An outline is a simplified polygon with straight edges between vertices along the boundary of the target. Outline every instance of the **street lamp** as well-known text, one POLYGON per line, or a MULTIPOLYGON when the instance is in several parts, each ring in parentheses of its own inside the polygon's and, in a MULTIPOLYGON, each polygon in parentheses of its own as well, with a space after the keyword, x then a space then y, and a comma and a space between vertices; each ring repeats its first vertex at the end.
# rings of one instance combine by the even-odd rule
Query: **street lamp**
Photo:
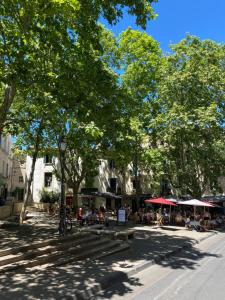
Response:
POLYGON ((140 189, 138 178, 139 173, 138 168, 138 144, 137 135, 135 135, 135 149, 133 165, 134 169, 135 181, 136 199, 136 209, 139 209, 140 205, 140 199, 139 195, 140 189))
POLYGON ((65 234, 66 224, 65 225, 66 219, 65 198, 65 156, 66 146, 66 141, 62 138, 61 137, 59 144, 60 157, 61 173, 61 194, 60 213, 59 232, 60 235, 64 235, 65 234))

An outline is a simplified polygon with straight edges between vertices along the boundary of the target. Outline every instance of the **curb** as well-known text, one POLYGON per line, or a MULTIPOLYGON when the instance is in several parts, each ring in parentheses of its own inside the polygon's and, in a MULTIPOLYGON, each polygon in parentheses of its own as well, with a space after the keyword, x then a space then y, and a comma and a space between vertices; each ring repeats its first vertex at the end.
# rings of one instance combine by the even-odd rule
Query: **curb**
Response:
POLYGON ((212 232, 211 234, 198 240, 192 240, 192 242, 193 243, 189 244, 186 243, 174 250, 167 252, 169 253, 164 254, 160 254, 157 258, 142 264, 131 270, 127 273, 128 277, 130 277, 140 272, 162 260, 164 260, 167 258, 180 252, 183 250, 188 249, 201 242, 217 234, 217 232, 212 232))
POLYGON ((73 299, 81 300, 96 299, 92 297, 94 297, 99 293, 104 290, 108 288, 108 287, 117 283, 121 281, 126 280, 136 274, 154 265, 158 262, 163 260, 180 252, 183 250, 188 249, 201 242, 219 233, 217 232, 213 232, 209 235, 201 238, 202 239, 196 240, 192 240, 192 241, 191 245, 186 243, 169 252, 165 254, 161 254, 155 259, 151 260, 139 265, 133 269, 126 273, 121 271, 116 271, 114 272, 110 275, 106 277, 100 282, 96 284, 92 287, 88 288, 87 287, 85 291, 76 291, 74 296, 76 297, 73 299))

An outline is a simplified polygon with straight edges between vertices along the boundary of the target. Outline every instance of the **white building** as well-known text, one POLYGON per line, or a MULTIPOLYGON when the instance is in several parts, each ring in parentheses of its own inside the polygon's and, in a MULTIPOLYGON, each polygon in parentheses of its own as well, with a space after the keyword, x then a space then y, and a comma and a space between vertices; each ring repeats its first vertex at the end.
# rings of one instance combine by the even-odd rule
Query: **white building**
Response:
MULTIPOLYGON (((78 196, 79 204, 81 205, 90 204, 90 199, 93 200, 96 207, 102 205, 113 208, 121 204, 121 200, 119 198, 114 201, 113 202, 110 193, 117 194, 126 194, 127 196, 126 205, 132 205, 132 195, 134 201, 136 193, 134 179, 129 169, 125 173, 123 176, 118 171, 114 165, 113 161, 108 161, 102 159, 99 166, 98 175, 91 180, 91 184, 84 181, 81 185, 79 193, 83 194, 78 196), (93 193, 97 194, 93 197, 88 197, 93 193), (89 195, 86 198, 85 194, 89 195), (101 197, 97 196, 101 194, 101 197)), ((57 159, 52 159, 51 155, 46 155, 44 158, 37 158, 31 190, 31 200, 37 203, 42 202, 42 194, 43 190, 49 192, 61 193, 61 183, 55 175, 55 168, 59 166, 59 163, 57 159)), ((26 176, 28 179, 31 168, 32 162, 32 157, 27 157, 26 166, 26 176)), ((148 193, 148 190, 142 190, 142 192, 148 193)), ((67 194, 72 192, 67 190, 67 194)))
POLYGON ((6 198, 8 194, 8 193, 11 189, 11 174, 12 162, 10 157, 12 144, 11 137, 10 135, 4 136, 5 135, 0 135, 0 197, 7 199, 6 198))
MULTIPOLYGON (((35 169, 31 189, 31 197, 33 201, 37 203, 41 201, 41 192, 44 190, 51 192, 51 191, 58 192, 59 194, 61 187, 61 183, 57 179, 55 175, 54 174, 54 170, 52 157, 48 155, 47 155, 43 158, 38 158, 35 165, 35 169)), ((28 178, 30 173, 32 162, 32 158, 28 156, 27 155, 26 166, 26 177, 28 178)))
POLYGON ((14 197, 15 200, 20 202, 24 200, 25 190, 27 178, 26 175, 26 160, 24 157, 20 156, 13 156, 12 162, 11 173, 11 193, 14 197))
MULTIPOLYGON (((102 159, 99 166, 98 175, 92 179, 90 183, 84 181, 81 185, 78 198, 79 202, 79 205, 86 205, 98 207, 102 205, 108 208, 114 208, 123 204, 129 205, 135 209, 136 209, 137 197, 136 199, 135 179, 132 173, 132 166, 128 167, 127 171, 123 175, 117 169, 113 161, 109 161, 102 159), (123 203, 120 198, 115 199, 109 194, 111 193, 119 195, 123 194, 123 203)), ((61 183, 54 174, 55 167, 59 167, 59 163, 57 159, 53 160, 51 156, 47 155, 43 158, 37 158, 31 191, 31 200, 37 203, 42 202, 42 191, 52 192, 60 194, 61 188, 61 183)), ((142 172, 141 176, 139 177, 141 189, 139 191, 139 206, 147 196, 151 194, 150 177, 142 172)), ((31 169, 32 161, 31 157, 27 157, 26 166, 26 177, 28 178, 31 169)), ((221 185, 224 189, 224 180, 220 179, 223 183, 221 185)), ((67 189, 67 194, 71 195, 71 191, 67 189)))

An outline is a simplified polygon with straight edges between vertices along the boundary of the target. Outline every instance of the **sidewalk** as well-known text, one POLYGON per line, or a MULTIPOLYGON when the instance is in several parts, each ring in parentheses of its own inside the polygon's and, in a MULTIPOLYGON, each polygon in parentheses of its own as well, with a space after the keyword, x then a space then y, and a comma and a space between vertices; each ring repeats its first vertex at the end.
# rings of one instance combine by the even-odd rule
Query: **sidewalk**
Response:
MULTIPOLYGON (((130 250, 111 256, 91 261, 86 260, 72 263, 68 265, 43 270, 41 266, 38 270, 28 270, 15 273, 10 276, 6 274, 0 276, 0 292, 2 300, 7 299, 88 299, 95 298, 97 292, 108 288, 103 294, 102 299, 110 299, 111 295, 119 292, 114 289, 113 283, 120 282, 123 292, 128 292, 127 283, 133 285, 140 284, 134 277, 135 273, 144 269, 155 263, 165 266, 193 268, 193 264, 186 260, 178 261, 170 255, 185 249, 191 252, 195 251, 194 245, 204 239, 216 234, 218 232, 199 232, 189 231, 180 227, 169 227, 166 229, 154 228, 142 225, 134 227, 136 231, 135 238, 128 241, 131 245, 130 250)), ((197 261, 198 253, 196 253, 196 265, 197 261)))
POLYGON ((0 238, 1 244, 0 250, 4 250, 10 248, 14 248, 20 246, 22 246, 33 243, 38 242, 45 241, 43 240, 55 238, 59 236, 56 228, 54 226, 53 228, 49 227, 42 227, 27 225, 26 224, 21 226, 14 224, 16 223, 11 223, 1 222, 0 225, 0 238))

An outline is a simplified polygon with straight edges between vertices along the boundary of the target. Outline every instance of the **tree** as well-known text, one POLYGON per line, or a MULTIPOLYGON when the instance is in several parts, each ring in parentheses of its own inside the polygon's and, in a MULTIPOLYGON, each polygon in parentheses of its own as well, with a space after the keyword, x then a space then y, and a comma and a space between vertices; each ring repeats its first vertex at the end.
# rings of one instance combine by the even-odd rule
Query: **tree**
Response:
POLYGON ((225 113, 224 109, 225 57, 225 47, 210 40, 201 41, 198 37, 188 36, 177 44, 172 46, 173 54, 168 56, 163 71, 164 76, 160 86, 159 95, 160 112, 157 117, 158 139, 163 142, 165 153, 165 164, 167 176, 173 186, 179 190, 180 194, 190 194, 194 197, 201 197, 206 187, 210 186, 212 190, 218 188, 218 177, 223 174, 224 157, 223 150, 225 146, 224 141, 224 121, 225 113))
MULTIPOLYGON (((64 161, 60 163, 60 168, 55 164, 55 173, 58 178, 61 178, 62 167, 64 168, 65 176, 65 180, 68 188, 71 188, 73 191, 73 205, 76 209, 78 206, 78 193, 82 183, 84 182, 87 177, 93 177, 98 174, 98 170, 100 154, 99 146, 101 135, 99 128, 95 127, 93 122, 86 124, 83 122, 79 123, 78 119, 69 121, 67 118, 66 124, 67 129, 64 133, 63 139, 65 139, 66 143, 66 149, 64 157, 64 161)), ((63 136, 57 135, 55 136, 58 141, 63 136)), ((63 158, 59 158, 59 160, 63 158)))
POLYGON ((25 216, 26 208, 30 198, 31 190, 31 184, 32 186, 34 172, 37 159, 40 156, 48 149, 49 143, 46 134, 46 127, 48 126, 49 116, 50 98, 41 91, 36 90, 32 95, 28 95, 27 94, 28 98, 24 103, 23 99, 17 102, 17 105, 15 105, 10 115, 13 121, 7 124, 7 130, 16 136, 16 141, 14 147, 14 153, 18 153, 25 155, 25 154, 30 156, 32 160, 30 171, 28 177, 26 181, 26 191, 20 215, 20 224, 22 224, 25 216))
POLYGON ((142 169, 147 175, 154 167, 153 160, 151 160, 151 165, 149 165, 150 161, 148 158, 150 155, 150 149, 157 148, 154 124, 154 120, 157 114, 158 108, 157 100, 158 84, 160 79, 162 59, 162 54, 158 44, 150 35, 129 29, 121 34, 119 42, 120 63, 122 67, 121 83, 125 96, 125 102, 123 112, 123 121, 127 124, 126 127, 127 132, 123 138, 123 144, 130 144, 125 146, 126 152, 130 151, 128 156, 127 152, 125 156, 130 159, 130 163, 132 163, 134 168, 135 181, 140 179, 138 170, 142 169))
POLYGON ((0 6, 0 81, 3 92, 0 108, 0 130, 2 130, 11 106, 14 100, 17 91, 26 90, 30 90, 34 84, 40 83, 43 85, 49 75, 46 61, 54 61, 55 57, 60 54, 71 40, 67 32, 71 19, 70 15, 74 15, 78 12, 78 1, 32 1, 20 1, 2 0, 0 6))
MULTIPOLYGON (((52 91, 52 96, 54 100, 54 108, 51 109, 51 122, 48 131, 49 140, 52 141, 52 150, 59 144, 60 139, 66 139, 67 147, 65 158, 65 169, 67 185, 73 189, 74 199, 74 205, 77 206, 77 194, 80 186, 85 177, 97 174, 98 161, 102 146, 102 135, 106 140, 106 132, 110 135, 111 125, 114 118, 113 112, 116 112, 117 102, 117 76, 111 69, 110 64, 106 58, 110 48, 110 39, 112 38, 109 32, 105 31, 103 27, 99 27, 101 38, 101 47, 97 50, 84 48, 80 48, 79 43, 67 49, 65 57, 60 58, 57 62, 61 71, 60 75, 55 78, 55 87, 52 91), (101 116, 98 115, 101 111, 101 116)), ((56 167, 56 175, 61 179, 61 169, 56 167)))
MULTIPOLYGON (((158 2, 151 0, 142 0, 138 2, 127 0, 104 1, 58 0, 52 0, 48 1, 40 0, 29 1, 13 0, 2 0, 0 6, 0 80, 2 97, 0 103, 0 131, 2 131, 11 106, 15 98, 17 91, 27 90, 28 94, 34 83, 38 83, 42 86, 50 76, 54 84, 54 74, 48 71, 48 64, 53 63, 59 57, 65 57, 68 47, 76 44, 85 57, 90 50, 95 50, 99 49, 99 31, 100 27, 98 23, 99 18, 102 14, 111 24, 117 22, 123 15, 123 8, 127 6, 129 13, 137 17, 137 24, 145 27, 147 20, 154 18, 154 13, 151 6, 152 2, 158 2)), ((58 68, 57 75, 61 73, 58 68)))

